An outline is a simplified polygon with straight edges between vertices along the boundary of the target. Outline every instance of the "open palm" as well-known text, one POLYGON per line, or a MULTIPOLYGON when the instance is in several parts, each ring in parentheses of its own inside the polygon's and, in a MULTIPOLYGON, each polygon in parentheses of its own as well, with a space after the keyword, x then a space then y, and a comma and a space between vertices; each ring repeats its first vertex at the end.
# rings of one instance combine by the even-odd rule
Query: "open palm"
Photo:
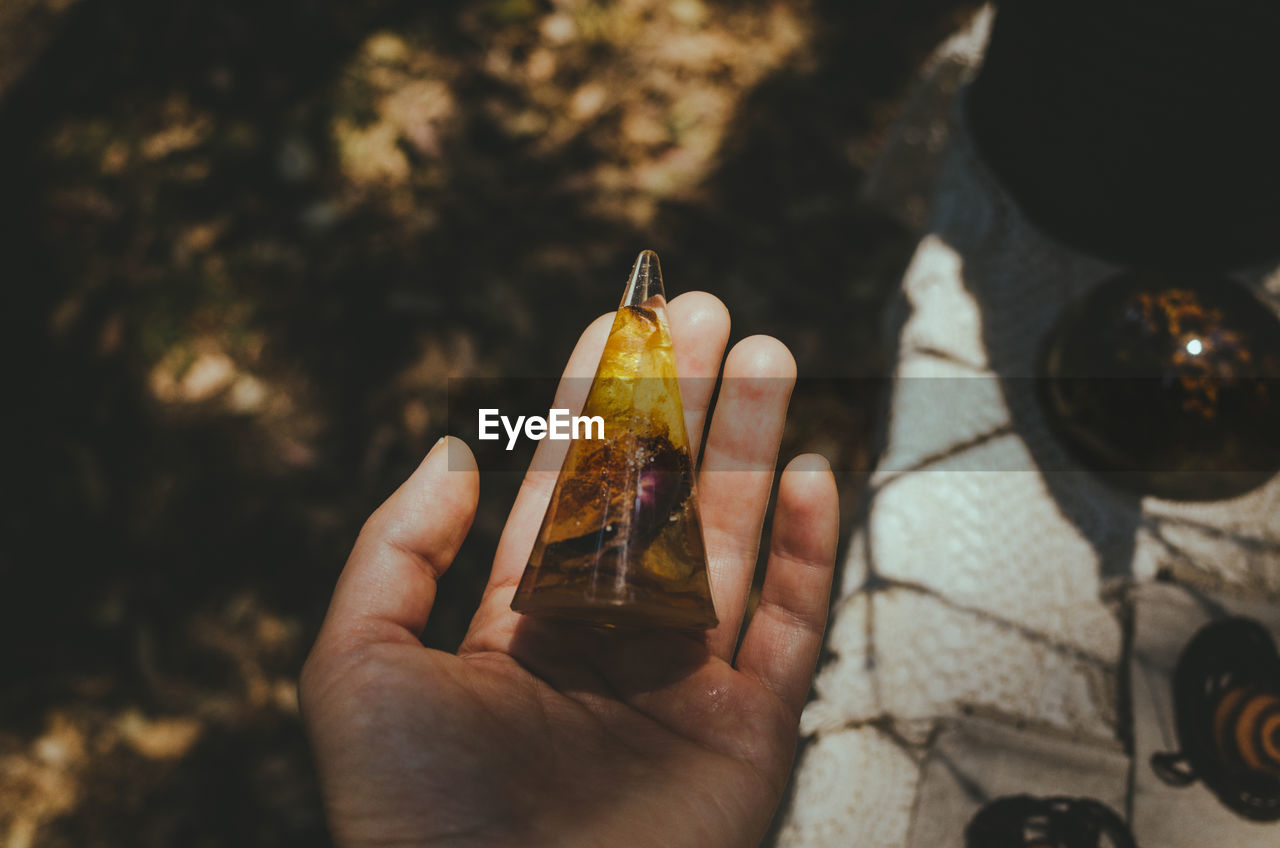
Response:
MULTIPOLYGON (((366 523, 338 583, 327 617, 302 673, 301 701, 335 841, 344 846, 500 845, 707 846, 755 844, 763 834, 785 786, 794 755, 799 712, 806 697, 824 629, 838 528, 835 482, 821 457, 798 457, 782 472, 766 576, 759 605, 738 643, 795 368, 791 356, 777 340, 754 336, 737 344, 724 361, 724 379, 698 481, 713 595, 721 624, 709 633, 609 631, 526 618, 509 609, 557 474, 531 470, 508 519, 482 600, 457 656, 424 648, 417 639, 429 616, 437 583, 470 527, 476 506, 479 476, 463 443, 439 443, 410 478, 366 523)), ((702 292, 673 299, 668 308, 680 377, 716 377, 729 333, 728 313, 718 300, 702 292)), ((564 376, 591 377, 612 317, 604 316, 583 333, 564 376)), ((713 379, 683 383, 691 443, 700 441, 713 379)), ((555 407, 580 409, 587 380, 564 380, 555 407)), ((543 441, 534 468, 553 468, 566 443, 543 441)))

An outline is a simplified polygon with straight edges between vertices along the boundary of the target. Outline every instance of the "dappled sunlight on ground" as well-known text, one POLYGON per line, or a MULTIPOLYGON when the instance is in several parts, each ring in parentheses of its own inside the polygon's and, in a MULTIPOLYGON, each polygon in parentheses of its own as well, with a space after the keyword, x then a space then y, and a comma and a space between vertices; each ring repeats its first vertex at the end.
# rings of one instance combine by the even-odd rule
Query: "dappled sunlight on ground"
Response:
MULTIPOLYGON (((0 846, 321 845, 325 836, 296 710, 296 675, 359 526, 447 428, 449 380, 557 374, 582 327, 615 304, 632 257, 645 246, 661 252, 671 294, 702 287, 724 299, 734 315, 734 337, 772 332, 793 348, 803 376, 831 378, 797 397, 783 453, 821 449, 850 483, 859 479, 874 396, 846 379, 880 374, 879 312, 912 247, 914 234, 859 201, 861 183, 919 61, 973 3, 929 0, 906 12, 887 0, 856 10, 831 1, 493 0, 463 3, 137 0, 12 0, 0 6, 0 203, 7 444, 6 490, 15 497, 0 515, 0 635, 7 648, 0 711, 0 846)), ((455 645, 472 609, 519 476, 486 476, 476 528, 442 587, 426 642, 455 645)))

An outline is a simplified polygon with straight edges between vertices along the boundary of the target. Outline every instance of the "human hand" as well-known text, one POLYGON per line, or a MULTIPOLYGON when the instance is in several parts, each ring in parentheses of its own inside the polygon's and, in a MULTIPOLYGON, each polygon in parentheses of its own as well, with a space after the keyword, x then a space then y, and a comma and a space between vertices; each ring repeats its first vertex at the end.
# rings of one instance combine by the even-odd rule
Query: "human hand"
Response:
MULTIPOLYGON (((441 577, 470 527, 477 504, 478 472, 464 443, 438 443, 412 476, 367 520, 340 578, 324 623, 302 673, 299 695, 334 839, 340 846, 541 845, 747 846, 761 839, 784 789, 794 758, 799 714, 808 693, 825 625, 838 530, 837 494, 827 462, 812 454, 793 459, 780 479, 768 564, 759 605, 738 642, 796 366, 785 346, 770 337, 745 338, 729 352, 698 483, 712 591, 721 624, 711 632, 613 632, 523 617, 509 608, 557 476, 551 471, 529 472, 502 533, 484 598, 456 655, 428 649, 419 643, 441 577)), ((709 378, 682 382, 690 443, 697 446, 730 329, 726 308, 709 294, 693 292, 671 300, 668 310, 680 377, 709 378)), ((590 325, 572 355, 554 407, 579 410, 613 316, 609 314, 590 325)), ((533 468, 555 468, 567 442, 542 441, 533 468)))

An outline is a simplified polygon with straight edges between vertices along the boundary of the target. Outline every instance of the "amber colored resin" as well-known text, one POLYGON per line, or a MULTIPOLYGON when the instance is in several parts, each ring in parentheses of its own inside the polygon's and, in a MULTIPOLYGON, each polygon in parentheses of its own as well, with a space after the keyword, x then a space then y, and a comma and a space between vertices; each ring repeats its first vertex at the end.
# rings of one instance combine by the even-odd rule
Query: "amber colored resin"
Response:
POLYGON ((604 438, 576 438, 571 442, 534 547, 511 607, 518 612, 612 627, 706 629, 718 624, 711 597, 689 442, 686 431, 658 257, 647 250, 637 259, 581 414, 603 418, 604 438))

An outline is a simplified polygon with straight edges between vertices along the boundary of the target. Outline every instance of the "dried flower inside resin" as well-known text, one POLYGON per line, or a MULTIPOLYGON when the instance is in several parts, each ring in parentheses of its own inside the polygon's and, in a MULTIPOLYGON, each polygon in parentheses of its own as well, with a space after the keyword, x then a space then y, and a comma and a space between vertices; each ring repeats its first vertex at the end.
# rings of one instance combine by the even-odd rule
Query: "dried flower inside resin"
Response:
POLYGON ((686 431, 658 256, 646 250, 637 259, 581 414, 604 419, 604 438, 572 440, 528 564, 511 606, 518 612, 617 627, 706 629, 718 623, 711 599, 690 449, 686 431))

